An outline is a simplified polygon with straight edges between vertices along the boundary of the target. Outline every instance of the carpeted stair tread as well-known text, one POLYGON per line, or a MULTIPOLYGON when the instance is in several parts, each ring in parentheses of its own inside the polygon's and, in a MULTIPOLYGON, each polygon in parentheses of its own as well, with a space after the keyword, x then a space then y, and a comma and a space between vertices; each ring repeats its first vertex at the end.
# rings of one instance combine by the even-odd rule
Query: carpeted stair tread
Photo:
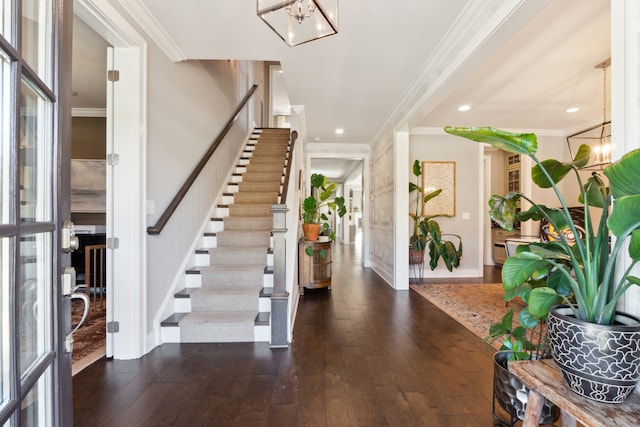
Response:
POLYGON ((181 342, 185 343, 208 342, 250 342, 254 340, 254 327, 255 321, 258 311, 203 312, 191 312, 180 321, 180 328, 181 342))
POLYGON ((245 264, 249 264, 266 265, 267 261, 268 248, 264 247, 225 247, 223 248, 213 248, 209 250, 210 261, 212 265, 219 264, 225 264, 225 265, 242 263, 245 264))
POLYGON ((279 193, 281 185, 281 181, 245 181, 238 183, 239 192, 277 192, 279 193))
POLYGON ((240 311, 218 312, 196 312, 188 313, 180 322, 181 326, 188 324, 206 324, 214 322, 219 326, 225 325, 233 325, 237 323, 243 323, 245 322, 252 325, 259 310, 254 311, 240 311))
POLYGON ((228 207, 230 216, 246 216, 250 217, 261 216, 267 216, 271 215, 271 209, 273 205, 272 203, 255 203, 251 204, 233 204, 228 207))
POLYGON ((263 246, 268 247, 270 243, 271 232, 267 231, 228 230, 227 230, 216 233, 217 247, 242 246, 263 246))
POLYGON ((251 217, 247 216, 245 217, 228 217, 224 218, 224 230, 250 230, 271 231, 273 224, 273 220, 271 216, 267 216, 251 217))
POLYGON ((267 204, 271 205, 277 203, 278 199, 278 191, 264 192, 255 192, 241 191, 233 195, 235 204, 248 204, 252 203, 267 204))
POLYGON ((190 270, 200 276, 200 283, 202 287, 213 287, 230 285, 239 287, 243 286, 254 287, 259 284, 263 284, 265 274, 269 274, 265 265, 229 264, 227 265, 215 265, 200 267, 197 269, 190 270))
POLYGON ((266 261, 264 265, 252 264, 231 264, 211 265, 199 267, 194 267, 188 271, 196 272, 200 274, 204 274, 229 273, 235 273, 239 274, 246 273, 255 273, 264 274, 266 266, 266 261))
POLYGON ((200 288, 192 294, 191 303, 191 308, 192 312, 199 312, 210 311, 214 312, 225 311, 236 311, 257 310, 259 307, 259 291, 262 286, 246 286, 242 287, 229 285, 224 286, 210 287, 200 288))
POLYGON ((188 269, 185 274, 200 276, 189 279, 192 287, 183 289, 174 295, 175 299, 189 298, 191 312, 187 314, 179 313, 165 321, 169 325, 180 325, 180 342, 247 342, 265 338, 263 327, 270 324, 270 312, 259 312, 262 298, 269 298, 274 288, 263 285, 270 282, 269 275, 273 275, 273 269, 267 266, 271 261, 271 232, 273 225, 272 206, 278 203, 282 184, 283 171, 290 155, 290 129, 256 129, 245 146, 225 194, 219 205, 218 215, 228 215, 223 218, 212 218, 211 232, 205 233, 205 237, 216 237, 205 241, 205 245, 216 246, 197 250, 199 264, 207 262, 206 253, 209 257, 209 265, 188 269))

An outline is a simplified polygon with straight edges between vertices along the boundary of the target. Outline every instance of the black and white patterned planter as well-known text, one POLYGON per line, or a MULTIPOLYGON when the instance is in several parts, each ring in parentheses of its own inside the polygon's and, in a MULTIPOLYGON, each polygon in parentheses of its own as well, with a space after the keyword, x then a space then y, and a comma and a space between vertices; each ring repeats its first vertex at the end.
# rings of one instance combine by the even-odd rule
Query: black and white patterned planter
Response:
POLYGON ((623 313, 616 313, 615 325, 600 325, 581 321, 575 318, 571 309, 565 306, 554 306, 550 311, 548 319, 548 333, 553 357, 570 389, 582 396, 605 403, 622 403, 634 389, 640 377, 640 320, 623 313))
MULTIPOLYGON (((501 426, 514 426, 517 420, 524 421, 524 417, 530 389, 517 377, 511 374, 508 368, 508 361, 511 351, 499 351, 494 354, 493 413, 494 418, 501 426), (499 418, 496 412, 496 401, 510 417, 509 421, 503 420, 499 418)), ((560 409, 555 405, 545 399, 541 412, 540 424, 548 425, 556 421, 560 415, 560 409)))

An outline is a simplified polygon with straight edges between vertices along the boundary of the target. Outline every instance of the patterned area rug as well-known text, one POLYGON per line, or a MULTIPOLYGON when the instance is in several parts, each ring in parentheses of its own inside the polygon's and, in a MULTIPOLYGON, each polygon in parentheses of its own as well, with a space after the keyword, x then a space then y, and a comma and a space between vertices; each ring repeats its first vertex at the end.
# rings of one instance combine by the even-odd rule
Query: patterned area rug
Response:
MULTIPOLYGON (((483 284, 411 284, 410 288, 427 300, 482 339, 488 335, 490 326, 500 320, 508 308, 503 298, 502 283, 485 283, 483 284)), ((524 307, 524 303, 519 299, 509 302, 509 307, 513 307, 516 313, 524 307)), ((493 345, 497 350, 500 346, 500 342, 494 342, 493 345)))
MULTIPOLYGON (((106 311, 104 305, 97 304, 93 311, 90 312, 86 321, 74 334, 74 339, 72 359, 72 368, 74 374, 102 357, 106 354, 106 311)), ((72 300, 72 323, 74 328, 81 318, 83 310, 83 303, 79 300, 72 300)))

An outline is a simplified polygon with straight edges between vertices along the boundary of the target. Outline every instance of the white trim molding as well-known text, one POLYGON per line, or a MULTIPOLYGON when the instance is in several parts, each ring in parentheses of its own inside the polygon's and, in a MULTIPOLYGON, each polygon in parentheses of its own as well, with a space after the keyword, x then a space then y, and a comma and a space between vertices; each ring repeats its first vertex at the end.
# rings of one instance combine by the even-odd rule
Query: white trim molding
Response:
POLYGON ((72 108, 72 117, 106 117, 107 113, 106 108, 72 108))
POLYGON ((119 0, 120 5, 125 9, 167 56, 173 62, 180 62, 188 59, 179 47, 149 11, 141 0, 119 0))

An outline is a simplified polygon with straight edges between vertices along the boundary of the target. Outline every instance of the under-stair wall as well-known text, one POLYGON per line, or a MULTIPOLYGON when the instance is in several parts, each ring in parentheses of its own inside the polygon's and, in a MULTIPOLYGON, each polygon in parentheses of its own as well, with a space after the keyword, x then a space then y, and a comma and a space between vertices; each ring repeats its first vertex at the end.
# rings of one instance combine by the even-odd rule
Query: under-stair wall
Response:
POLYGON ((173 312, 161 322, 161 342, 217 342, 270 341, 270 297, 273 284, 273 257, 269 250, 272 246, 271 230, 272 226, 271 207, 279 201, 280 186, 289 142, 289 131, 284 129, 262 131, 259 142, 252 136, 229 178, 229 184, 217 202, 212 212, 212 219, 202 226, 203 233, 197 240, 198 247, 185 263, 192 263, 185 271, 184 277, 177 282, 176 290, 164 313, 173 312), (270 137, 271 132, 278 135, 280 142, 270 137))

